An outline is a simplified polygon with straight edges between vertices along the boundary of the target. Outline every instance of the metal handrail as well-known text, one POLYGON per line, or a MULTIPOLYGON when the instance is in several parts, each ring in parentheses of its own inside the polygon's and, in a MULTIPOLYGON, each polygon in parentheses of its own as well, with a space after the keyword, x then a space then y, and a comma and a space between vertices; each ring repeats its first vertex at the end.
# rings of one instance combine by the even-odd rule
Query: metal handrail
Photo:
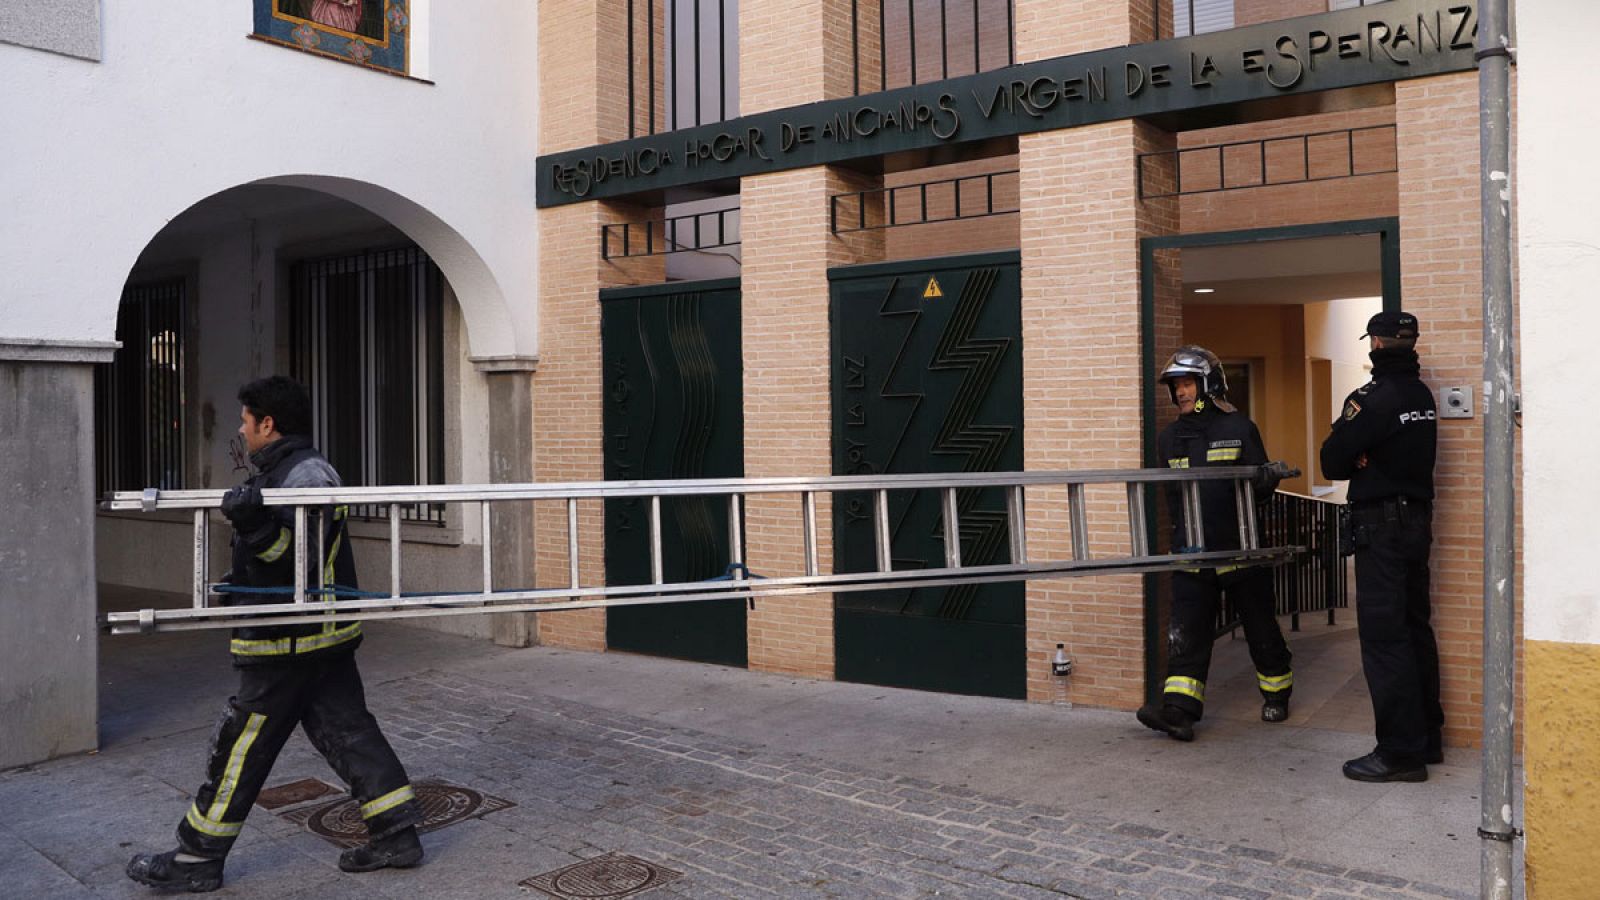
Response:
POLYGON ((101 503, 108 510, 188 509, 195 518, 193 608, 110 613, 104 619, 113 633, 327 622, 330 616, 377 618, 563 610, 715 599, 857 591, 1168 570, 1206 564, 1275 563, 1293 556, 1300 548, 1260 548, 1257 539, 1252 482, 1259 468, 1241 466, 1208 468, 872 475, 507 484, 264 489, 264 505, 294 508, 296 579, 293 602, 209 606, 209 510, 220 506, 223 490, 117 492, 101 503), (483 529, 482 591, 401 596, 400 507, 415 502, 479 503, 483 529), (387 597, 367 592, 355 599, 318 599, 330 586, 308 580, 308 522, 324 509, 350 504, 389 506, 390 590, 387 597), (557 588, 495 591, 492 575, 490 504, 507 501, 562 501, 567 509, 568 585, 557 588), (641 585, 583 585, 580 578, 579 500, 626 498, 648 500, 652 583, 641 585), (725 498, 728 505, 730 579, 668 583, 663 577, 661 499, 688 496, 725 498), (1202 481, 1231 481, 1239 514, 1239 550, 1151 554, 1146 509, 1146 485, 1175 483, 1183 493, 1184 531, 1191 546, 1204 547, 1198 487, 1202 481), (768 578, 752 577, 744 565, 743 502, 748 495, 799 494, 805 552, 804 575, 768 578), (871 492, 877 562, 875 572, 822 574, 815 495, 871 492), (895 571, 890 550, 889 491, 940 490, 946 548, 944 568, 895 571), (1009 563, 965 566, 961 561, 958 490, 1004 489, 1010 538, 1009 563), (1025 487, 1066 486, 1073 554, 1067 559, 1028 560, 1025 487), (1088 532, 1086 485, 1123 483, 1128 503, 1128 554, 1094 559, 1088 532))

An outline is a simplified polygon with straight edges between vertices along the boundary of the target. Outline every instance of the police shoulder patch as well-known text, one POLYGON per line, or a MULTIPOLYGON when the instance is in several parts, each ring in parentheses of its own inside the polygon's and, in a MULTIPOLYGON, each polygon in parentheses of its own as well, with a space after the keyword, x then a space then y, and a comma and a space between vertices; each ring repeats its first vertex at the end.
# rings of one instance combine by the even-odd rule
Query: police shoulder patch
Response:
POLYGON ((1352 420, 1357 417, 1362 410, 1361 405, 1353 399, 1347 399, 1343 413, 1344 420, 1352 420))

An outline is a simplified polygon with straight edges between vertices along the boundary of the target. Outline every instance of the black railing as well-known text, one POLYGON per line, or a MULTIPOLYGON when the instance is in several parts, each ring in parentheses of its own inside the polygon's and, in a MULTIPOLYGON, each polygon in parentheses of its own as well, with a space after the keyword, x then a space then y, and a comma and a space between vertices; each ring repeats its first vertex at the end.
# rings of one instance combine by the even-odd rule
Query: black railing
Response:
POLYGON ((876 0, 851 0, 853 87, 856 95, 907 86, 1001 68, 1015 63, 1015 16, 1013 0, 876 0))
MULTIPOLYGON (((1291 561, 1273 570, 1278 616, 1291 616, 1291 631, 1299 631, 1301 614, 1326 612, 1328 625, 1336 624, 1336 610, 1348 608, 1346 559, 1338 553, 1338 515, 1341 504, 1279 491, 1265 504, 1258 517, 1261 546, 1302 546, 1307 549, 1291 561)), ((1239 625, 1238 615, 1226 604, 1219 612, 1218 635, 1228 632, 1239 625)))
POLYGON ((1020 170, 1001 171, 834 195, 830 197, 830 227, 835 234, 1009 214, 1019 212, 1017 176, 1020 170), (997 200, 996 178, 1004 180, 997 200), (875 200, 882 196, 881 209, 875 200))
POLYGON ((737 246, 741 243, 739 206, 729 208, 636 222, 602 225, 602 255, 604 259, 650 256, 737 246))
POLYGON ((737 115, 738 45, 736 0, 628 0, 626 33, 628 64, 628 138, 723 121, 737 115))
POLYGON ((1137 158, 1139 197, 1146 199, 1320 181, 1397 172, 1396 130, 1394 125, 1381 125, 1241 141, 1141 154, 1137 158), (1149 173, 1146 161, 1154 161, 1160 166, 1156 173, 1149 173), (1147 186, 1147 174, 1154 175, 1154 186, 1147 186))

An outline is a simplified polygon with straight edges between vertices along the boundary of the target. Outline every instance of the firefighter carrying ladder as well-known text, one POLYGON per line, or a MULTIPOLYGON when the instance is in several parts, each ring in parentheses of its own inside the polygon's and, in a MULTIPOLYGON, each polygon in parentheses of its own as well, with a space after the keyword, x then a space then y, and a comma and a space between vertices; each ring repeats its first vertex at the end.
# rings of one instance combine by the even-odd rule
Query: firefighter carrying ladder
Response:
MULTIPOLYGON (((111 633, 120 634, 327 622, 329 617, 369 620, 429 616, 567 610, 733 598, 741 599, 1159 571, 1187 568, 1285 562, 1303 547, 1259 547, 1253 481, 1258 466, 1204 468, 925 474, 512 484, 269 489, 262 492, 266 507, 293 507, 295 570, 292 603, 276 598, 253 604, 248 594, 234 592, 228 606, 212 601, 228 588, 209 582, 209 511, 220 507, 223 490, 127 491, 110 494, 101 508, 128 511, 191 510, 194 516, 192 606, 108 613, 103 622, 111 633), (416 503, 477 505, 482 525, 482 590, 412 594, 401 593, 401 508, 416 503), (561 588, 496 590, 493 583, 491 505, 511 501, 565 504, 569 584, 561 588), (390 580, 387 594, 321 584, 323 567, 306 565, 311 552, 324 559, 324 547, 308 548, 308 520, 340 505, 388 507, 390 580), (583 585, 580 579, 579 501, 633 498, 648 506, 651 584, 625 586, 583 585), (670 583, 663 579, 661 505, 663 497, 721 498, 728 508, 729 578, 670 583), (749 495, 795 494, 804 543, 804 575, 753 577, 745 564, 742 506, 749 495), (817 495, 870 494, 877 567, 870 572, 823 574, 820 565, 817 495), (939 491, 945 556, 942 567, 896 570, 892 563, 889 494, 902 491, 939 491), (1005 494, 1010 560, 1002 564, 966 565, 961 558, 958 491, 999 488, 1005 494), (1027 548, 1026 492, 1066 487, 1072 553, 1068 558, 1032 559, 1027 548), (1092 556, 1086 488, 1119 483, 1126 489, 1127 554, 1092 556), (1201 482, 1231 482, 1239 526, 1239 550, 1206 551, 1200 505, 1201 482), (1186 545, 1195 552, 1152 554, 1147 499, 1150 484, 1179 490, 1186 545)), ((252 591, 289 595, 289 588, 252 591)), ((312 530, 320 546, 323 529, 312 530)))

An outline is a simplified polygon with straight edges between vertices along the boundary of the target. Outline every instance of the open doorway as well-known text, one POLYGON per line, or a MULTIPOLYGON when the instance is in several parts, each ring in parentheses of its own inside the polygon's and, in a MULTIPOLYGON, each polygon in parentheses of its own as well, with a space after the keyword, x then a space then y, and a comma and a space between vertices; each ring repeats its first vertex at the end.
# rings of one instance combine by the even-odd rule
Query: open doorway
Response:
MULTIPOLYGON (((1303 726, 1370 733, 1372 722, 1355 629, 1353 573, 1335 550, 1334 523, 1345 485, 1322 476, 1317 453, 1345 395, 1368 379, 1370 371, 1362 335, 1367 318, 1382 308, 1399 309, 1398 224, 1393 218, 1270 229, 1154 238, 1142 242, 1144 314, 1144 370, 1150 372, 1179 344, 1202 344, 1224 362, 1233 402, 1256 423, 1271 458, 1284 460, 1303 474, 1284 482, 1263 521, 1273 543, 1306 546, 1306 554, 1275 572, 1281 625, 1295 655, 1294 723, 1303 726)), ((1208 682, 1207 717, 1255 721, 1260 713, 1255 673, 1243 641, 1224 613, 1218 624, 1219 638, 1208 682)), ((1165 584, 1151 576, 1146 587, 1147 648, 1151 686, 1159 680, 1165 584)), ((1154 437, 1175 415, 1164 394, 1145 387, 1146 465, 1155 465, 1154 437)))

